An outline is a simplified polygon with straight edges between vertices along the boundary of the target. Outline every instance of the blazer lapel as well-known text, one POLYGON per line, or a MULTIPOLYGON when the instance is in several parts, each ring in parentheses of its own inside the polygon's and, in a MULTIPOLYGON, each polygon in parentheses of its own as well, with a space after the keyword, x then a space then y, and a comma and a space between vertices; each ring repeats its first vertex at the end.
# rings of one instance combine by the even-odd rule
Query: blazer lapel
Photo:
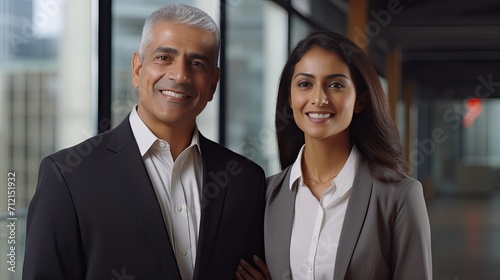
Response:
POLYGON ((353 183, 352 192, 350 196, 339 241, 336 259, 334 277, 335 280, 343 280, 349 264, 365 219, 372 190, 373 180, 366 166, 363 162, 360 162, 356 177, 353 183))
POLYGON ((292 227, 295 208, 295 201, 299 180, 297 179, 293 184, 292 189, 289 188, 290 176, 290 167, 287 170, 283 171, 284 179, 278 178, 273 178, 276 180, 270 180, 268 187, 269 191, 267 201, 265 219, 265 237, 266 259, 270 267, 274 268, 273 279, 280 279, 286 275, 291 276, 290 263, 290 247, 292 227))
POLYGON ((225 162, 221 157, 218 146, 200 134, 200 147, 203 160, 203 183, 201 197, 201 216, 199 232, 199 236, 194 274, 193 279, 203 279, 207 270, 210 261, 214 256, 211 255, 212 249, 215 242, 221 219, 226 194, 227 186, 230 182, 223 183, 214 180, 213 176, 209 176, 209 174, 219 174, 219 172, 226 172, 226 167, 225 162))
POLYGON ((142 226, 153 250, 162 261, 165 273, 175 279, 180 279, 180 275, 167 231, 164 225, 163 218, 160 207, 157 202, 157 198, 134 137, 127 117, 121 124, 114 129, 113 134, 108 145, 108 149, 116 153, 114 156, 110 157, 108 161, 113 172, 116 178, 134 210, 137 218, 142 226))

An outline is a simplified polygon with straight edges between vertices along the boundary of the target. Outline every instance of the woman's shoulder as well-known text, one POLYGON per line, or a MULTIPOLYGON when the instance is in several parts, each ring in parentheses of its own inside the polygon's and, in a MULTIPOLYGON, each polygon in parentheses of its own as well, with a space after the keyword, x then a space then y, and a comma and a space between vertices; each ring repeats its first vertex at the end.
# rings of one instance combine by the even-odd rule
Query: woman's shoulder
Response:
POLYGON ((403 175, 399 174, 392 170, 388 168, 379 165, 372 167, 370 174, 373 179, 373 190, 375 193, 388 195, 393 196, 403 196, 409 193, 418 192, 422 190, 422 186, 421 182, 414 178, 407 175, 403 175))
POLYGON ((286 175, 288 175, 291 168, 291 166, 287 167, 281 171, 273 175, 269 176, 266 180, 267 191, 266 192, 266 197, 269 198, 270 194, 277 191, 278 190, 283 186, 287 177, 290 177, 286 175))
POLYGON ((392 205, 392 204, 398 208, 408 204, 408 201, 417 201, 424 200, 423 191, 423 187, 421 183, 416 179, 412 177, 406 176, 402 179, 397 181, 385 182, 377 180, 374 180, 373 189, 373 194, 377 200, 383 200, 385 205, 392 205))
POLYGON ((290 168, 290 166, 277 173, 268 177, 267 176, 266 182, 267 186, 273 186, 281 183, 284 179, 287 173, 290 168))
POLYGON ((394 187, 417 184, 421 184, 418 180, 405 174, 398 172, 387 167, 376 164, 370 164, 366 161, 362 161, 361 166, 369 172, 373 178, 375 182, 377 182, 382 185, 394 187))

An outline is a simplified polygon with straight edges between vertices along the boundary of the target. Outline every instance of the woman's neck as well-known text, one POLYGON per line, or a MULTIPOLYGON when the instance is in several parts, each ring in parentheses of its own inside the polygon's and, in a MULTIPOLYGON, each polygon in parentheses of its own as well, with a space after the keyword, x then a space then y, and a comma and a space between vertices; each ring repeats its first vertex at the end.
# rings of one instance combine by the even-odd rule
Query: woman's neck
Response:
POLYGON ((304 150, 301 162, 303 179, 305 183, 309 188, 315 197, 320 200, 322 194, 326 189, 330 187, 332 180, 335 179, 340 172, 347 161, 351 151, 352 145, 348 139, 311 139, 306 137, 304 150))
POLYGON ((307 174, 307 176, 325 180, 333 175, 339 173, 345 164, 350 154, 352 147, 352 145, 348 139, 316 139, 306 138, 304 151, 301 163, 303 172, 307 174))

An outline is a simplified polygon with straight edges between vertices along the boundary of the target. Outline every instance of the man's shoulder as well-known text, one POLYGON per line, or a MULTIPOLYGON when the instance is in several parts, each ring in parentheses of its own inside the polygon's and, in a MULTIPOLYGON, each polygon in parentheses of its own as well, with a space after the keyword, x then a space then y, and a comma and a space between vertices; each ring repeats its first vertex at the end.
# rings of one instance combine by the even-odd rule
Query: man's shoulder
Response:
MULTIPOLYGON (((79 143, 69 147, 61 149, 50 155, 47 157, 56 158, 65 157, 69 154, 67 153, 76 154, 80 156, 89 156, 97 153, 100 151, 106 150, 109 146, 111 141, 131 142, 130 141, 133 137, 128 118, 126 118, 116 127, 104 132, 95 135, 84 140, 79 143), (116 137, 112 136, 117 133, 116 137)), ((123 144, 113 142, 113 146, 123 146, 123 144)))
POLYGON ((109 142, 110 137, 112 133, 113 130, 101 133, 86 139, 77 144, 62 149, 57 151, 49 156, 55 158, 66 155, 66 154, 75 152, 79 154, 85 155, 89 155, 98 150, 105 148, 109 142))
POLYGON ((126 143, 130 143, 133 138, 128 120, 125 120, 115 128, 109 130, 88 138, 74 145, 59 150, 45 157, 42 161, 42 163, 50 159, 58 163, 78 164, 79 165, 85 162, 92 164, 102 161, 103 157, 118 150, 122 147, 126 146, 126 143))

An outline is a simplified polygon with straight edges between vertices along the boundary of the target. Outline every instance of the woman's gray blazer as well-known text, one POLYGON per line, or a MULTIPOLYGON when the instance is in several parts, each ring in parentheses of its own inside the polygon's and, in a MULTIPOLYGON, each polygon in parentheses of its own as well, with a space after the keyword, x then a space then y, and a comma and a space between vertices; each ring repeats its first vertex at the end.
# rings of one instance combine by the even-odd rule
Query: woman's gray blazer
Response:
MULTIPOLYGON (((334 275, 334 280, 349 279, 358 280, 377 279, 388 279, 419 280, 432 279, 432 265, 430 227, 421 183, 413 178, 408 177, 398 183, 392 184, 384 183, 374 178, 370 173, 366 164, 362 161, 359 165, 353 185, 342 228, 337 252, 334 275)), ((265 236, 266 260, 273 280, 291 279, 290 264, 290 244, 296 194, 299 179, 295 181, 291 191, 289 187, 290 167, 268 179, 267 200, 265 219, 265 236)), ((388 172, 382 168, 381 172, 388 172)))

